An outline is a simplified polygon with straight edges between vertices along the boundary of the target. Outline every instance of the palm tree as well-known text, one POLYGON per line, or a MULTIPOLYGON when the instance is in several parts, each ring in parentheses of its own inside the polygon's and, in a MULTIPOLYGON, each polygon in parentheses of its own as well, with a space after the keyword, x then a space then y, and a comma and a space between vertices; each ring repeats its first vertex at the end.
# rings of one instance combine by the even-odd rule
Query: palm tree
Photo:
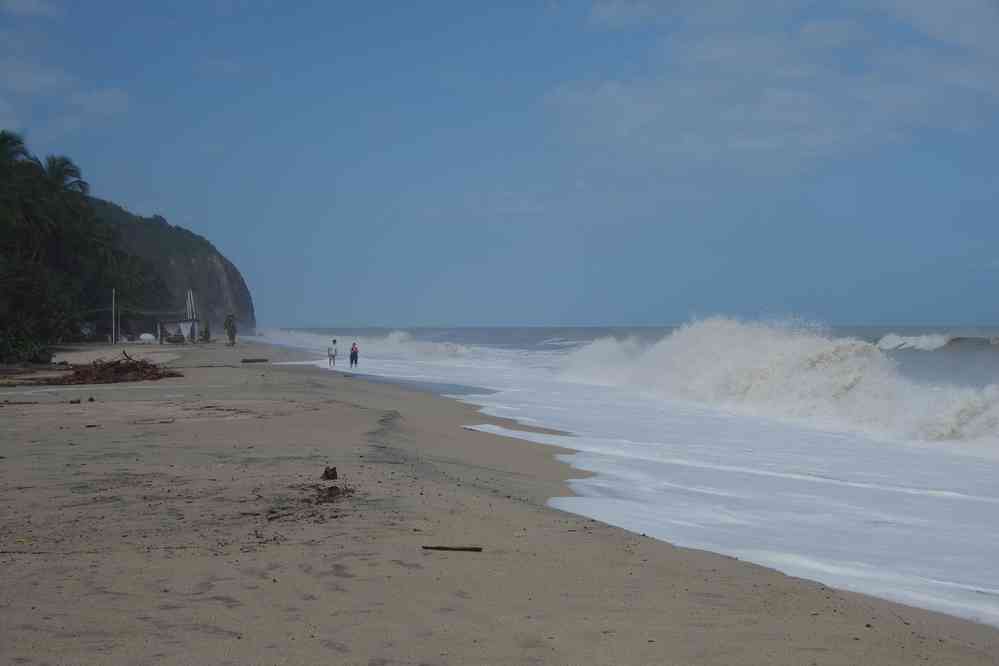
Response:
POLYGON ((22 136, 18 133, 7 130, 0 130, 0 165, 6 166, 16 162, 27 158, 29 154, 26 147, 22 136))
POLYGON ((46 157, 44 164, 36 161, 44 174, 45 179, 52 190, 62 192, 75 192, 85 195, 89 194, 89 184, 82 179, 82 173, 78 166, 69 158, 64 156, 50 156, 46 157))
POLYGON ((6 200, 14 185, 15 175, 18 167, 24 164, 29 155, 22 136, 9 130, 0 130, 0 200, 6 200))

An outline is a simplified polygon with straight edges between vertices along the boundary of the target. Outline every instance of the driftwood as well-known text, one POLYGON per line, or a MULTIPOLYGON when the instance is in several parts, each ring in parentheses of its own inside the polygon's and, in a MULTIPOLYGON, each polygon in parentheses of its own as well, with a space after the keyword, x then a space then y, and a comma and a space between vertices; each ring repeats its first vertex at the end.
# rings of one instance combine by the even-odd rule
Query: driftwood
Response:
POLYGON ((241 363, 265 363, 269 362, 269 359, 265 358, 245 358, 241 359, 241 363))
POLYGON ((129 356, 126 351, 122 351, 122 358, 110 361, 97 360, 90 364, 71 366, 71 373, 61 376, 36 380, 36 383, 58 385, 95 384, 101 384, 160 379, 184 376, 180 373, 157 365, 143 359, 137 360, 129 356))
POLYGON ((422 546, 422 550, 445 551, 472 552, 482 552, 484 548, 476 546, 429 546, 426 545, 422 546))

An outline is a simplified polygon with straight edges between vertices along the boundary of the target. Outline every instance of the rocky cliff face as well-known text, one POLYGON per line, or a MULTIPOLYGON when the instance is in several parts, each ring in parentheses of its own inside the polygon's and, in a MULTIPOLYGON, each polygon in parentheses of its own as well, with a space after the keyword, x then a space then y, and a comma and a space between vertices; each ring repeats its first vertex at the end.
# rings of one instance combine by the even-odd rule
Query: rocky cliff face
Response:
POLYGON ((228 313, 235 314, 240 333, 253 333, 256 323, 251 294, 239 270, 206 239, 184 228, 170 225, 164 218, 157 216, 148 218, 134 215, 112 203, 95 199, 92 203, 98 216, 116 226, 122 249, 147 261, 165 282, 170 298, 169 308, 181 314, 185 311, 187 289, 192 289, 196 296, 202 319, 210 324, 214 335, 219 336, 222 332, 221 325, 228 313))

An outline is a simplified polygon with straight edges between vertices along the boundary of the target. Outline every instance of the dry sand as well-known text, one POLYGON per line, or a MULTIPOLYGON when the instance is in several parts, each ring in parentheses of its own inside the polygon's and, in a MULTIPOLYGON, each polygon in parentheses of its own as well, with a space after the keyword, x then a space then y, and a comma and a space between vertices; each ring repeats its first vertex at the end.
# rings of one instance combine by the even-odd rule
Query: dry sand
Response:
POLYGON ((237 347, 141 348, 133 350, 182 369, 184 378, 94 387, 0 387, 0 663, 42 664, 999 664, 999 629, 834 589, 716 554, 680 548, 543 506, 547 498, 568 493, 564 480, 578 473, 554 459, 557 449, 462 429, 465 425, 498 421, 451 400, 309 368, 238 363, 243 356, 295 359, 295 352, 240 343, 237 347), (423 545, 482 546, 482 553, 423 551, 423 545), (319 479, 326 465, 338 467, 339 482, 319 479), (354 494, 330 498, 325 487, 352 488, 354 494))

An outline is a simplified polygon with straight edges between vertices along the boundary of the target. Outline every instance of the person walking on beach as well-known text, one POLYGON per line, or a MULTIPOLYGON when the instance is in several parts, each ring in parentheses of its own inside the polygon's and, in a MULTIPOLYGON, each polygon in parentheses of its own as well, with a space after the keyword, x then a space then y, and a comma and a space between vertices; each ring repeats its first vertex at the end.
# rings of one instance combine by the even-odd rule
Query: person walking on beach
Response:
POLYGON ((350 367, 355 367, 358 363, 359 350, 356 340, 352 345, 350 352, 350 367))
POLYGON ((337 340, 332 338, 332 345, 328 349, 328 353, 329 367, 334 367, 337 353, 337 340))
POLYGON ((228 340, 228 346, 234 346, 235 344, 237 329, 234 315, 230 312, 227 316, 224 322, 223 327, 226 333, 228 340))

